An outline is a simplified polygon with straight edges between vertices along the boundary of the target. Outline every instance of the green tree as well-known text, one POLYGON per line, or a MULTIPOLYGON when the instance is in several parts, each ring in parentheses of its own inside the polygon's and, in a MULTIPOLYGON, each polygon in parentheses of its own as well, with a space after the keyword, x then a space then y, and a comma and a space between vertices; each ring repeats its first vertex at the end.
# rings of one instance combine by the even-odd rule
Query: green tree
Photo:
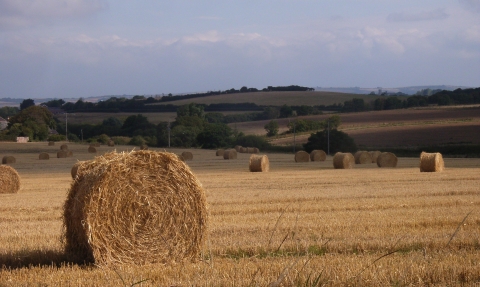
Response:
POLYGON ((27 99, 23 100, 20 104, 20 110, 23 110, 31 106, 34 106, 35 104, 34 100, 32 99, 27 99))
POLYGON ((264 128, 267 132, 267 135, 268 137, 275 136, 278 134, 279 130, 279 125, 277 121, 276 120, 272 120, 264 126, 264 128))
POLYGON ((43 107, 33 105, 22 110, 14 116, 10 118, 9 129, 10 129, 9 133, 11 134, 18 133, 17 136, 28 136, 32 140, 45 140, 48 138, 49 130, 56 128, 56 123, 51 112, 47 109, 43 107))
POLYGON ((187 116, 195 116, 200 118, 204 118, 204 107, 199 105, 193 104, 195 103, 189 103, 191 104, 180 106, 177 110, 177 118, 187 116))
POLYGON ((215 124, 207 124, 204 130, 197 135, 197 141, 199 145, 203 148, 210 149, 225 147, 231 146, 232 140, 232 131, 230 127, 225 124, 221 123, 215 124))
POLYGON ((357 147, 353 139, 345 133, 332 128, 329 133, 325 130, 316 133, 312 133, 310 137, 308 138, 308 142, 303 145, 306 152, 311 152, 312 150, 319 149, 326 151, 328 150, 328 141, 330 144, 330 153, 332 154, 338 152, 357 152, 357 147))
POLYGON ((292 116, 293 115, 293 111, 292 107, 285 104, 280 108, 280 117, 283 118, 287 118, 292 116))
POLYGON ((19 108, 15 107, 12 107, 7 106, 0 108, 0 117, 7 119, 7 118, 15 115, 19 112, 19 108))

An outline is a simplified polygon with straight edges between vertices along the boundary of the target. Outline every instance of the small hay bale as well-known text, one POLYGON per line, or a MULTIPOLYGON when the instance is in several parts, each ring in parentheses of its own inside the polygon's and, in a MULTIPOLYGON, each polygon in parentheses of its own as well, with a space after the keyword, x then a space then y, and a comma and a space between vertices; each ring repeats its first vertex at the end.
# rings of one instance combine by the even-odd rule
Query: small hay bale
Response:
POLYGON ((242 147, 243 146, 237 145, 233 148, 238 152, 240 152, 242 147))
POLYGON ((60 147, 61 150, 66 151, 68 150, 68 145, 66 144, 62 144, 60 147))
POLYGON ((355 164, 363 164, 372 163, 372 159, 370 153, 366 151, 357 151, 354 156, 355 160, 355 164))
POLYGON ((382 153, 379 151, 370 151, 369 153, 372 159, 372 163, 377 163, 378 156, 382 153))
POLYGON ((16 163, 16 158, 12 156, 4 156, 2 159, 2 164, 12 164, 16 163))
POLYGON ((207 218, 206 196, 201 184, 186 164, 178 159, 174 153, 148 151, 143 150, 126 153, 111 152, 83 163, 71 186, 63 210, 65 253, 70 262, 91 263, 100 266, 143 265, 154 263, 168 263, 199 259, 202 246, 206 236, 207 218))
POLYGON ((146 144, 142 144, 140 147, 140 150, 148 150, 148 146, 146 144))
POLYGON ((55 144, 55 142, 53 141, 49 141, 48 144, 48 146, 54 146, 55 144))
POLYGON ((43 152, 39 154, 39 160, 49 160, 49 154, 45 152, 43 152))
POLYGON ((178 158, 180 161, 185 162, 185 159, 182 155, 176 154, 178 158))
POLYGON ((181 156, 182 154, 182 156, 185 160, 186 161, 193 160, 193 154, 191 152, 185 151, 187 152, 182 152, 181 156))
POLYGON ((74 180, 79 171, 80 166, 86 161, 79 161, 73 165, 71 169, 71 175, 74 180))
POLYGON ((109 147, 114 147, 115 145, 114 141, 113 140, 109 140, 107 144, 109 147))
POLYGON ((258 153, 260 152, 258 148, 255 147, 253 153, 257 154, 258 153))
POLYGON ((251 147, 247 147, 247 153, 253 154, 255 150, 255 148, 251 147))
POLYGON ((242 153, 247 153, 248 149, 249 148, 241 147, 239 152, 242 153))
POLYGON ((310 152, 310 159, 312 162, 315 161, 325 161, 326 159, 326 153, 322 150, 314 150, 310 152))
POLYGON ((67 157, 73 157, 73 151, 69 150, 67 152, 67 157))
POLYGON ((225 151, 224 149, 218 149, 216 152, 216 156, 223 156, 223 155, 225 151))
POLYGON ((64 150, 59 150, 57 153, 57 158, 67 158, 68 156, 68 151, 64 150))
POLYGON ((377 166, 380 167, 396 167, 397 165, 398 160, 395 154, 388 152, 383 152, 378 156, 377 161, 377 166))
POLYGON ((333 160, 333 165, 335 169, 350 169, 354 167, 355 165, 355 160, 354 156, 350 153, 346 153, 338 152, 334 155, 333 160))
POLYGON ((420 156, 420 171, 423 172, 440 172, 444 170, 444 162, 442 154, 437 152, 438 153, 430 153, 422 152, 420 156))
POLYGON ((252 154, 250 157, 249 164, 249 168, 250 172, 268 172, 269 170, 269 160, 267 156, 265 155, 260 155, 252 154))
POLYGON ((228 160, 233 159, 237 159, 237 153, 235 149, 228 149, 230 150, 225 150, 224 155, 223 154, 224 158, 224 159, 228 160))
POLYGON ((16 193, 19 191, 20 187, 20 177, 15 169, 9 166, 5 165, 0 165, 0 194, 5 193, 16 193))
POLYGON ((93 146, 89 146, 88 151, 90 153, 96 153, 97 151, 95 147, 93 146))
POLYGON ((309 153, 308 153, 304 151, 299 151, 295 153, 295 162, 308 162, 310 161, 310 157, 309 153))

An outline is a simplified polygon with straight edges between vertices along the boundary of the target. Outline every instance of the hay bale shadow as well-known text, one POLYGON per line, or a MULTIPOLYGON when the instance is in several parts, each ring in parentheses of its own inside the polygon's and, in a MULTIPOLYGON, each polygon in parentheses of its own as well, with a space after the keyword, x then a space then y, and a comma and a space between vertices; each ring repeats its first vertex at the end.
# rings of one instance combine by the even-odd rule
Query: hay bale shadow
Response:
MULTIPOLYGON (((48 267, 53 267, 51 266, 60 267, 74 264, 76 263, 67 261, 67 257, 64 251, 52 250, 24 250, 0 255, 0 268, 5 269, 15 269, 28 268, 33 266, 48 267)), ((84 264, 78 264, 81 265, 86 265, 84 264)))

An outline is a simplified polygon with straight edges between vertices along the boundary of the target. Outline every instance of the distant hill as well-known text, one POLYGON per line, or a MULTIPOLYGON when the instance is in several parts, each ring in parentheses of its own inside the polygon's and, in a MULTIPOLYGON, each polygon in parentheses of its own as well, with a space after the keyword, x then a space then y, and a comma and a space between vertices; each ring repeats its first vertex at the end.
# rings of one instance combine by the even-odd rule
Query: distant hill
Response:
POLYGON ((316 87, 315 89, 316 91, 335 92, 342 93, 365 94, 369 94, 373 92, 377 94, 384 92, 392 93, 396 93, 401 92, 409 95, 413 95, 417 92, 425 89, 438 90, 445 90, 452 91, 459 88, 463 89, 472 87, 461 86, 441 85, 427 85, 425 86, 413 86, 394 88, 389 88, 381 87, 371 88, 349 87, 316 87))

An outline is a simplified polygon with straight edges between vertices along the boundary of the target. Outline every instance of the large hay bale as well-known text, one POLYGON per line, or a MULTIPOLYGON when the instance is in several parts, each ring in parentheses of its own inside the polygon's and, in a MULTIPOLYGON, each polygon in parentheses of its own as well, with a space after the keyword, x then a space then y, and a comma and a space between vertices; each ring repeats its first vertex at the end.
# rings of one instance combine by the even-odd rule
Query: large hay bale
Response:
POLYGON ((396 167, 397 165, 398 160, 395 154, 388 152, 383 152, 378 156, 377 161, 377 166, 380 167, 396 167))
POLYGON ((322 150, 314 150, 310 152, 310 160, 313 161, 325 161, 326 159, 326 153, 322 150))
POLYGON ((39 160, 49 160, 49 154, 45 152, 43 152, 39 154, 39 160))
POLYGON ((223 154, 224 158, 225 159, 229 160, 232 159, 237 159, 237 153, 235 149, 228 149, 230 150, 225 150, 224 155, 223 154))
POLYGON ((77 162, 72 166, 71 171, 71 175, 74 180, 79 171, 80 166, 84 163, 86 162, 84 161, 79 161, 77 162))
POLYGON ((188 161, 193 160, 193 154, 191 152, 185 151, 186 152, 182 152, 182 154, 181 154, 185 161, 188 161))
POLYGON ((310 161, 310 157, 309 153, 308 153, 304 151, 299 151, 295 153, 295 162, 308 162, 310 161))
POLYGON ((370 151, 369 153, 372 159, 372 163, 377 163, 378 156, 382 153, 379 151, 370 151))
POLYGON ((216 156, 223 156, 225 151, 224 149, 218 149, 216 152, 216 156))
POLYGON ((241 150, 242 146, 238 145, 237 144, 234 148, 237 152, 241 152, 241 150))
POLYGON ((9 166, 5 165, 0 165, 0 194, 5 193, 16 193, 19 191, 20 187, 20 177, 15 169, 9 166))
POLYGON ((54 146, 55 144, 55 142, 53 141, 49 141, 48 144, 48 146, 54 146))
POLYGON ((97 151, 95 147, 93 146, 89 146, 88 151, 90 153, 96 153, 97 151))
POLYGON ((68 156, 68 151, 64 150, 59 150, 57 153, 57 158, 67 158, 68 156))
POLYGON ((250 157, 249 164, 249 168, 250 172, 268 172, 269 170, 269 160, 267 156, 265 155, 260 155, 252 154, 250 157))
POLYGON ((346 153, 338 152, 334 155, 333 160, 333 165, 335 169, 350 169, 354 167, 355 165, 355 160, 354 156, 350 153, 346 153))
POLYGON ((120 153, 112 152, 95 158, 82 164, 70 189, 63 209, 65 252, 67 259, 73 262, 91 262, 101 266, 112 266, 125 264, 143 265, 153 263, 166 263, 199 258, 199 253, 204 241, 207 222, 207 210, 205 193, 201 184, 186 164, 178 159, 177 155, 165 152, 145 151, 133 151, 128 153, 120 153))
POLYGON ((2 159, 2 164, 12 164, 16 163, 16 158, 12 156, 4 156, 2 159))
POLYGON ((372 159, 370 153, 366 151, 357 151, 354 155, 355 160, 355 164, 363 164, 372 163, 372 159))
POLYGON ((109 147, 114 147, 115 145, 114 141, 113 140, 109 140, 107 144, 109 147))
POLYGON ((63 144, 60 146, 60 150, 67 151, 68 149, 68 145, 67 144, 63 144))
POLYGON ((444 162, 442 154, 437 152, 438 153, 430 153, 422 152, 420 156, 420 171, 423 172, 440 172, 444 170, 444 162))

